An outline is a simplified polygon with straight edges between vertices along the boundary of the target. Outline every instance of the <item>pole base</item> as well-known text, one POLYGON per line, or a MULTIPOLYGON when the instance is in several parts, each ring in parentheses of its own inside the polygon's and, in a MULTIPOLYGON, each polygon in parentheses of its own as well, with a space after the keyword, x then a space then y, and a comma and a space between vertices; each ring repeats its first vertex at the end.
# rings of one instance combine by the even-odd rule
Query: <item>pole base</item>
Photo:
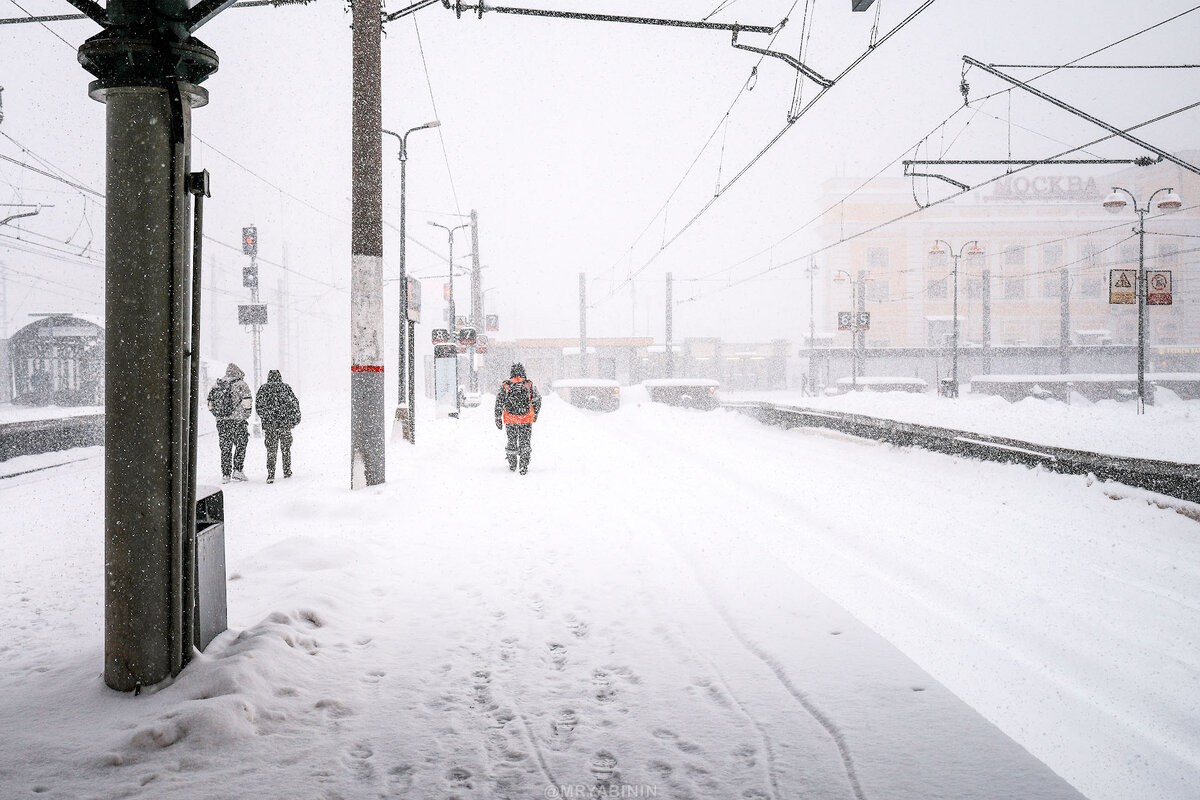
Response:
POLYGON ((391 439, 392 443, 397 443, 401 441, 406 441, 413 444, 413 435, 408 406, 398 406, 395 411, 394 424, 391 439))

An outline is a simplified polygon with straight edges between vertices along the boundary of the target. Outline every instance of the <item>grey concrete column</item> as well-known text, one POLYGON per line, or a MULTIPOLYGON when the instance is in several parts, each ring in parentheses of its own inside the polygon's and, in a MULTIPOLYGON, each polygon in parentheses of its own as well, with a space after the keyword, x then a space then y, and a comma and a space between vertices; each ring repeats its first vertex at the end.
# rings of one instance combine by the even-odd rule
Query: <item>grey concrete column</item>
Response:
POLYGON ((185 342, 176 310, 190 305, 189 270, 186 260, 190 227, 184 185, 188 164, 189 98, 201 105, 204 91, 189 86, 179 110, 182 137, 173 136, 172 102, 163 87, 133 86, 105 89, 101 98, 107 103, 106 268, 105 307, 106 340, 105 519, 105 682, 114 689, 129 690, 163 680, 182 668, 181 654, 190 643, 182 641, 180 566, 185 497, 181 478, 186 388, 180 384, 185 342))

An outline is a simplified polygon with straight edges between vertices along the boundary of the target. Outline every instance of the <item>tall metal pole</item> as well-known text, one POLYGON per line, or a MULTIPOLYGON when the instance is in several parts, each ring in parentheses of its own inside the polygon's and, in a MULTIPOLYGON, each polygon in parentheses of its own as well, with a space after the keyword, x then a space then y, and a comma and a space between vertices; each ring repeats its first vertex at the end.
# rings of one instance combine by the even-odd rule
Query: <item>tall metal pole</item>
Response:
POLYGON ((982 327, 981 331, 982 359, 982 369, 984 374, 990 374, 992 368, 991 305, 991 277, 989 269, 983 268, 981 276, 981 291, 982 327))
POLYGON ((587 350, 586 309, 586 276, 584 272, 579 272, 579 341, 580 363, 580 377, 588 377, 587 350))
MULTIPOLYGON (((478 223, 478 215, 476 210, 472 209, 470 213, 470 222, 472 249, 471 306, 470 325, 474 327, 478 335, 483 329, 481 286, 481 272, 479 248, 478 223)), ((473 392, 478 392, 477 345, 473 344, 469 346, 470 370, 469 389, 473 392)))
POLYGON ((393 438, 400 436, 415 444, 415 403, 413 383, 414 369, 412 365, 414 343, 412 337, 415 324, 409 317, 410 298, 406 264, 406 184, 407 136, 415 131, 440 126, 440 121, 436 120, 408 129, 403 135, 383 128, 381 133, 395 137, 399 144, 400 178, 399 273, 398 356, 398 385, 397 406, 393 431, 393 438))
POLYGON ((1139 216, 1138 234, 1139 238, 1139 264, 1136 285, 1136 291, 1138 306, 1138 361, 1137 366, 1138 400, 1137 414, 1145 414, 1145 353, 1147 297, 1147 277, 1145 269, 1144 250, 1144 237, 1145 215, 1149 208, 1149 200, 1145 209, 1137 208, 1135 200, 1135 209, 1139 216))
POLYGON ((665 290, 665 314, 666 377, 674 377, 673 338, 673 277, 671 272, 667 272, 665 290))
POLYGON ((853 355, 852 380, 852 385, 857 388, 857 377, 863 372, 863 349, 865 342, 864 333, 858 323, 860 314, 865 312, 865 300, 864 283, 867 271, 860 269, 854 286, 856 298, 856 315, 853 328, 853 341, 855 346, 853 355))
POLYGON ((1070 336, 1070 304, 1069 300, 1070 288, 1069 270, 1065 267, 1061 267, 1060 273, 1060 373, 1065 374, 1069 373, 1071 369, 1070 336))
POLYGON ((187 360, 190 341, 191 269, 187 259, 190 228, 186 192, 190 150, 191 109, 207 103, 207 92, 197 85, 217 69, 217 54, 191 37, 189 24, 166 27, 161 19, 188 20, 188 9, 183 2, 110 0, 106 10, 87 3, 84 12, 107 29, 80 46, 79 62, 97 78, 89 87, 90 97, 106 104, 105 360, 106 364, 104 483, 105 684, 123 692, 159 682, 180 670, 191 651, 191 639, 184 620, 183 534, 187 521, 187 473, 194 468, 194 450, 189 450, 191 386, 187 360))
MULTIPOLYGON (((252 326, 252 370, 253 390, 256 391, 261 384, 261 325, 256 321, 252 326)), ((256 305, 260 304, 259 283, 255 254, 250 255, 252 273, 256 276, 251 287, 251 304, 256 305)), ((255 429, 257 434, 257 426, 255 429)))
POLYGON ((406 148, 406 134, 401 139, 399 160, 401 165, 400 182, 400 229, 399 272, 400 294, 399 301, 398 384, 398 394, 396 419, 403 427, 404 421, 403 416, 408 405, 407 379, 408 323, 409 319, 408 310, 409 299, 408 294, 408 282, 406 268, 406 165, 407 161, 406 148))
POLYGON ((961 250, 957 253, 953 253, 953 292, 952 315, 952 360, 951 397, 958 397, 958 367, 959 345, 958 293, 958 269, 961 250))
POLYGON ((809 388, 816 394, 817 369, 812 352, 815 347, 815 275, 818 270, 815 259, 811 259, 809 267, 806 271, 810 280, 810 303, 809 370, 809 388))
POLYGON ((353 4, 352 71, 353 78, 351 175, 352 179, 351 261, 351 489, 359 489, 383 483, 385 479, 385 465, 382 270, 382 126, 380 37, 381 22, 378 4, 359 2, 353 4))

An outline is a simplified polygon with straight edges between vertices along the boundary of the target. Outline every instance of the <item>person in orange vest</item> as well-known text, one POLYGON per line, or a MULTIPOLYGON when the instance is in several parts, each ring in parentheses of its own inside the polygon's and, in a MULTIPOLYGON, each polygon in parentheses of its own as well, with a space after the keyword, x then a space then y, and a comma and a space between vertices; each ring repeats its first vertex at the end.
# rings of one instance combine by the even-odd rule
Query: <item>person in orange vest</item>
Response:
POLYGON ((523 475, 527 473, 531 452, 531 430, 541 408, 542 398, 533 384, 527 377, 523 365, 518 362, 511 366, 509 380, 504 381, 497 393, 494 412, 497 429, 506 429, 507 441, 505 452, 510 471, 518 471, 523 475))

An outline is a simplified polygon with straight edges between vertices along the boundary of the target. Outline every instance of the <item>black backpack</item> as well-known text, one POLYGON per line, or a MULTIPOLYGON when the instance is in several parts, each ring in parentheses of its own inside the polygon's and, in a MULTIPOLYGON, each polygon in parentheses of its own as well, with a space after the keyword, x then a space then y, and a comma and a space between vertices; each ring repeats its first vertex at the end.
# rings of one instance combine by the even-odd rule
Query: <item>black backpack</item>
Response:
POLYGON ((527 415, 531 411, 533 390, 531 381, 525 380, 519 383, 505 381, 504 410, 511 415, 519 417, 527 415))
POLYGON ((211 389, 208 396, 208 402, 210 410, 216 418, 227 418, 232 415, 236 406, 236 400, 234 396, 231 383, 225 380, 219 380, 211 389))

